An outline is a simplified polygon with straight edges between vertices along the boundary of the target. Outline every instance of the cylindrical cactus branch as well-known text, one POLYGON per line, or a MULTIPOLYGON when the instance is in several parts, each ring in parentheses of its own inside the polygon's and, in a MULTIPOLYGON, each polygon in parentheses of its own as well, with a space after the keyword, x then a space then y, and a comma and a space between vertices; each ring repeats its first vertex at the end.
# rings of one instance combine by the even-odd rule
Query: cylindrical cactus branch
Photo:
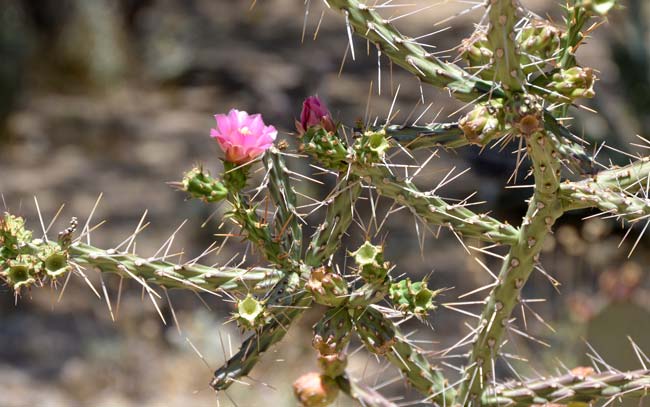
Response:
POLYGON ((485 407, 511 406, 520 407, 539 405, 587 405, 599 400, 612 400, 619 397, 630 398, 641 398, 650 394, 650 370, 638 370, 629 372, 610 372, 581 374, 569 373, 562 376, 545 378, 524 382, 515 382, 507 384, 501 384, 486 391, 481 400, 481 405, 485 407))
POLYGON ((563 201, 563 207, 564 211, 587 208, 597 208, 604 212, 623 219, 633 222, 642 219, 647 219, 650 215, 650 200, 644 197, 635 196, 617 188, 603 188, 599 183, 587 181, 581 181, 583 182, 563 183, 560 190, 560 197, 563 201))
POLYGON ((501 92, 493 89, 492 83, 473 77, 456 65, 441 60, 430 54, 413 40, 399 33, 393 25, 374 11, 372 7, 361 3, 356 0, 328 0, 327 2, 330 6, 342 11, 345 15, 349 31, 353 30, 359 35, 367 39, 380 47, 381 51, 395 63, 412 73, 424 82, 440 88, 447 88, 454 92, 456 98, 463 100, 472 100, 491 91, 494 96, 500 96, 501 92))
POLYGON ((457 402, 465 405, 470 402, 474 405, 478 402, 482 393, 495 379, 490 377, 493 370, 491 365, 497 356, 503 335, 508 326, 512 311, 518 302, 520 291, 528 279, 536 264, 545 238, 558 217, 562 215, 562 207, 557 195, 560 182, 560 165, 557 154, 544 131, 539 130, 526 135, 527 150, 532 162, 535 181, 535 192, 531 199, 520 229, 517 243, 512 246, 502 265, 496 284, 488 298, 480 319, 478 332, 472 348, 469 361, 464 373, 464 380, 459 391, 457 402))
POLYGON ((412 151, 421 149, 441 147, 447 149, 454 149, 468 145, 469 143, 458 123, 435 123, 430 125, 414 126, 407 126, 393 125, 372 127, 371 130, 376 132, 385 131, 386 136, 408 149, 412 151))
POLYGON ((599 172, 588 180, 586 182, 594 181, 604 188, 620 189, 632 194, 636 193, 647 188, 648 180, 650 176, 650 157, 644 157, 624 167, 617 167, 599 172))
POLYGON ((368 184, 374 186, 379 194, 393 199, 398 203, 406 206, 421 218, 431 224, 450 227, 453 231, 467 238, 476 238, 483 241, 509 245, 517 242, 517 227, 499 221, 485 214, 476 213, 461 205, 448 204, 443 199, 431 194, 422 192, 410 181, 399 179, 385 167, 380 165, 355 165, 355 172, 368 184))
POLYGON ((116 274, 128 279, 135 279, 141 283, 172 289, 185 289, 209 292, 217 292, 221 290, 244 293, 265 293, 278 282, 283 273, 275 269, 259 267, 248 269, 229 267, 210 267, 195 262, 175 263, 167 261, 162 257, 142 257, 135 254, 114 249, 101 249, 78 241, 66 243, 67 237, 58 241, 38 239, 32 239, 32 232, 26 228, 22 218, 5 213, 0 222, 0 274, 9 285, 18 290, 24 287, 38 285, 47 279, 52 280, 62 278, 77 267, 91 269, 104 273, 116 274))
POLYGON ((263 160, 265 166, 268 172, 269 182, 269 192, 277 209, 277 213, 274 220, 275 234, 274 240, 280 242, 285 253, 292 258, 298 258, 301 256, 302 240, 302 228, 299 222, 299 218, 296 212, 296 195, 289 181, 286 164, 279 151, 272 147, 265 154, 263 160))
POLYGON ((513 244, 517 239, 517 228, 501 222, 485 214, 477 214, 461 205, 449 204, 434 194, 421 192, 411 181, 398 179, 382 162, 382 158, 390 145, 383 130, 378 132, 369 131, 361 134, 354 145, 348 150, 338 144, 333 147, 326 134, 306 134, 302 148, 328 167, 339 170, 352 166, 351 173, 376 189, 379 194, 395 200, 399 204, 406 206, 428 223, 449 227, 461 235, 500 244, 513 244))
POLYGON ((519 46, 516 40, 515 26, 517 22, 517 10, 518 0, 491 0, 487 2, 489 24, 486 35, 489 49, 492 51, 492 60, 496 82, 500 82, 506 93, 513 92, 518 92, 522 90, 526 79, 520 64, 520 55, 519 46))
POLYGON ((222 290, 244 293, 265 293, 278 282, 284 273, 276 269, 259 267, 247 269, 228 267, 211 267, 192 262, 177 264, 162 260, 140 257, 131 253, 122 252, 110 249, 104 250, 80 242, 71 245, 68 250, 70 262, 88 268, 93 268, 102 272, 117 274, 126 278, 138 278, 146 283, 168 288, 192 289, 215 292, 222 290))
POLYGON ((383 356, 401 371, 405 378, 414 388, 434 402, 441 406, 446 405, 452 407, 456 392, 449 384, 439 369, 433 366, 425 356, 425 352, 406 339, 399 331, 396 325, 375 308, 367 307, 368 308, 355 310, 353 317, 356 331, 370 352, 383 356))

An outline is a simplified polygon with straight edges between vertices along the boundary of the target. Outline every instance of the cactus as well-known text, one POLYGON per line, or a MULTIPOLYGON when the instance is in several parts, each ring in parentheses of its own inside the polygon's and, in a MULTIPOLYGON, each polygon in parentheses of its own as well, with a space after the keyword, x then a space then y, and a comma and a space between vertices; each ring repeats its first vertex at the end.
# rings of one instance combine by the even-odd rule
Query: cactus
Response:
POLYGON ((589 20, 601 18, 616 7, 616 0, 567 0, 565 28, 536 17, 532 18, 516 0, 489 0, 482 21, 458 49, 466 65, 456 65, 427 52, 417 41, 404 35, 377 11, 390 2, 372 6, 355 0, 327 0, 326 5, 342 13, 354 57, 353 33, 376 45, 378 51, 425 83, 446 90, 458 100, 470 102, 467 110, 449 123, 401 125, 382 123, 347 125, 337 122, 318 97, 305 99, 295 135, 297 151, 290 151, 289 143, 277 140, 275 127, 265 125, 260 116, 236 110, 216 117, 217 127, 210 132, 223 151, 223 173, 213 177, 199 165, 187 172, 175 186, 196 200, 229 207, 225 217, 233 222, 244 240, 262 256, 266 267, 245 268, 204 266, 196 260, 175 264, 164 256, 141 257, 128 248, 99 249, 76 235, 77 219, 54 240, 35 237, 22 218, 6 213, 0 220, 0 278, 18 294, 87 270, 113 274, 139 282, 154 301, 157 287, 192 290, 217 294, 228 293, 236 308, 231 317, 248 336, 234 355, 214 373, 210 386, 219 393, 248 375, 266 351, 283 339, 288 329, 307 309, 323 313, 313 330, 312 343, 320 371, 304 374, 293 385, 298 402, 305 407, 331 405, 342 392, 364 406, 391 407, 396 405, 367 384, 355 379, 348 365, 348 348, 356 336, 367 352, 397 368, 404 382, 422 395, 421 403, 445 406, 486 406, 583 405, 605 399, 645 397, 650 391, 650 376, 642 352, 635 347, 644 369, 626 372, 577 369, 565 374, 515 382, 500 380, 495 366, 508 331, 516 330, 513 314, 530 274, 541 265, 542 246, 559 218, 570 211, 592 208, 633 225, 644 222, 642 234, 649 224, 648 180, 650 176, 650 158, 644 157, 623 167, 601 166, 564 124, 564 114, 578 99, 595 96, 594 69, 579 65, 574 53, 590 30, 584 28, 589 20), (342 246, 359 215, 357 205, 365 189, 408 211, 423 225, 449 229, 460 240, 476 240, 503 247, 502 263, 485 300, 473 302, 484 306, 471 333, 449 349, 434 353, 424 349, 402 332, 401 323, 412 316, 421 321, 437 309, 434 301, 442 288, 429 288, 428 277, 419 281, 394 276, 399 265, 383 250, 390 241, 377 243, 368 226, 364 243, 354 250, 342 246), (453 201, 417 186, 411 175, 402 176, 391 161, 393 151, 413 151, 439 147, 450 151, 474 144, 483 149, 516 141, 527 158, 534 187, 519 227, 470 209, 466 201, 453 201), (337 179, 334 189, 318 204, 326 212, 308 240, 303 237, 308 228, 292 178, 288 158, 307 157, 337 179), (432 355, 445 355, 453 348, 470 345, 458 381, 433 362, 432 355), (261 184, 253 185, 255 173, 263 173, 261 184))

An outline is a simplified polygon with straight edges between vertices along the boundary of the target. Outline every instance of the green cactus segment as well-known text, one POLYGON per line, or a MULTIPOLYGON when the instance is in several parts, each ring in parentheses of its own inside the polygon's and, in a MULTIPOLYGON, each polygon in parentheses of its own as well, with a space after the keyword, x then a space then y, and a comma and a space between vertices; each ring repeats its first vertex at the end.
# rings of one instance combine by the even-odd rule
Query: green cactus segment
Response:
POLYGON ((293 321, 301 315, 305 308, 311 304, 311 297, 303 293, 297 293, 299 286, 292 283, 283 285, 285 289, 294 295, 286 295, 287 301, 291 301, 287 306, 275 305, 275 309, 271 307, 271 300, 267 301, 267 310, 274 312, 270 321, 255 334, 247 338, 242 344, 239 351, 228 360, 225 365, 216 370, 210 385, 216 391, 225 390, 236 381, 250 372, 259 360, 260 356, 283 338, 293 321))
POLYGON ((249 293, 245 298, 237 301, 237 312, 233 315, 233 319, 237 321, 238 325, 244 329, 257 329, 265 324, 265 308, 263 302, 256 299, 249 293))
POLYGON ((581 145, 570 140, 577 139, 566 127, 562 126, 552 114, 545 110, 543 114, 544 127, 550 140, 560 157, 571 170, 579 174, 591 174, 594 170, 595 163, 593 159, 584 149, 581 145))
POLYGON ((535 178, 535 190, 522 223, 517 243, 513 245, 505 259, 500 271, 497 284, 490 294, 480 320, 477 338, 473 346, 469 362, 464 374, 464 379, 459 392, 459 403, 465 405, 478 399, 485 388, 492 380, 489 376, 493 369, 488 365, 498 350, 503 336, 507 328, 512 312, 520 297, 520 291, 529 277, 537 262, 544 240, 556 220, 562 213, 562 207, 557 195, 560 182, 560 164, 555 150, 544 132, 537 132, 526 137, 528 153, 533 165, 533 171, 535 178))
POLYGON ((312 270, 305 287, 312 295, 316 303, 327 306, 336 307, 347 301, 348 289, 346 280, 340 275, 323 267, 312 270))
POLYGON ((644 197, 639 197, 628 193, 617 188, 604 188, 599 184, 592 181, 581 181, 583 182, 565 183, 561 185, 560 196, 562 200, 564 211, 588 208, 597 208, 604 212, 623 219, 633 222, 644 219, 650 216, 650 200, 644 197))
POLYGON ((200 167, 197 167, 185 173, 182 182, 182 189, 189 194, 192 198, 200 199, 206 202, 216 202, 225 199, 228 193, 226 186, 221 181, 217 180, 212 177, 200 167))
POLYGON ((283 251, 288 254, 291 258, 299 258, 301 254, 302 240, 302 230, 296 210, 297 201, 295 192, 290 183, 286 164, 280 153, 274 148, 272 148, 265 153, 263 161, 266 168, 269 173, 269 192, 278 211, 274 220, 275 232, 275 240, 281 242, 283 251))
POLYGON ((374 131, 384 130, 387 137, 395 142, 412 151, 429 148, 441 147, 447 149, 454 149, 465 146, 468 144, 462 130, 457 123, 436 123, 431 125, 421 126, 409 126, 391 125, 381 128, 373 128, 374 131))
POLYGON ((641 398, 647 396, 650 392, 650 370, 638 370, 624 373, 614 372, 607 372, 583 376, 571 373, 545 380, 536 380, 522 383, 516 382, 497 386, 495 389, 490 389, 483 394, 481 405, 487 407, 509 406, 520 407, 528 406, 532 404, 541 405, 552 404, 571 405, 577 403, 576 405, 587 405, 599 399, 630 398, 641 398))
POLYGON ((488 47, 492 52, 492 58, 496 80, 499 81, 507 92, 518 92, 522 90, 526 79, 520 64, 520 52, 518 43, 515 40, 515 26, 517 22, 517 18, 516 14, 518 1, 510 0, 490 0, 488 4, 488 16, 490 23, 486 36, 487 38, 488 47))
POLYGON ((582 31, 587 21, 594 16, 604 16, 621 1, 615 0, 567 0, 565 23, 567 27, 567 32, 562 36, 561 43, 558 67, 565 69, 572 67, 576 65, 575 53, 578 47, 581 45, 584 38, 582 31))
POLYGON ((362 308, 380 301, 385 298, 388 293, 389 286, 391 281, 389 276, 384 280, 370 283, 366 283, 351 292, 347 305, 350 308, 362 308))
POLYGON ((246 239, 256 245, 258 249, 262 252, 268 261, 276 265, 282 270, 289 270, 296 267, 296 263, 283 249, 281 243, 274 239, 269 225, 265 220, 260 218, 255 207, 249 205, 246 197, 238 193, 231 193, 227 199, 232 206, 232 210, 227 214, 242 230, 245 234, 246 239))
POLYGON ((462 206, 448 204, 442 199, 434 195, 421 192, 413 183, 407 180, 398 180, 387 168, 380 166, 355 166, 354 172, 370 185, 374 186, 379 194, 394 199, 398 204, 405 205, 413 212, 430 224, 447 226, 460 235, 485 241, 502 244, 514 244, 517 240, 517 229, 509 225, 484 214, 478 214, 462 206))
POLYGON ((424 82, 440 88, 447 88, 454 92, 456 98, 468 101, 491 91, 494 96, 501 96, 501 91, 492 89, 492 83, 473 77, 454 64, 444 62, 430 54, 413 40, 399 33, 394 26, 387 21, 370 7, 355 0, 327 0, 330 6, 341 11, 345 14, 350 27, 355 33, 377 45, 384 55, 388 56, 393 62, 415 75, 424 82))
POLYGON ((645 157, 634 162, 626 166, 602 171, 593 176, 584 182, 595 182, 603 188, 609 188, 615 190, 621 190, 631 194, 646 190, 648 179, 650 176, 650 157, 645 157))
POLYGON ((409 277, 396 283, 391 284, 389 290, 389 296, 394 306, 399 310, 405 313, 412 314, 421 317, 426 316, 428 312, 436 308, 433 302, 434 297, 438 294, 438 291, 433 291, 428 289, 426 280, 413 283, 409 277))
POLYGON ((128 279, 135 277, 146 283, 157 285, 167 288, 175 288, 216 292, 220 290, 245 293, 266 293, 284 274, 278 270, 267 268, 240 269, 229 267, 215 268, 193 263, 177 264, 161 260, 143 258, 129 253, 100 249, 86 244, 76 243, 69 248, 70 261, 83 267, 94 268, 102 272, 117 274, 128 279))
POLYGON ((347 309, 344 307, 330 309, 326 312, 323 317, 314 327, 314 336, 312 344, 318 352, 318 361, 322 371, 326 375, 333 378, 344 374, 347 363, 347 356, 345 352, 345 348, 349 342, 352 330, 352 324, 347 309))
POLYGON ((370 387, 360 382, 350 378, 347 374, 338 376, 335 380, 340 389, 349 396, 363 406, 370 407, 397 407, 397 404, 390 401, 383 396, 381 394, 370 387))
POLYGON ((545 89, 548 93, 545 97, 546 101, 557 102, 571 103, 577 99, 582 98, 592 98, 595 94, 593 87, 596 79, 592 69, 575 66, 567 69, 558 69, 548 74, 539 76, 532 84, 545 89))
POLYGON ((305 257, 305 264, 312 267, 318 267, 327 259, 333 255, 339 247, 345 234, 352 222, 354 213, 354 206, 361 193, 361 184, 357 176, 353 175, 347 175, 348 179, 340 182, 339 187, 334 193, 335 197, 330 199, 324 221, 313 236, 307 250, 305 257))
POLYGON ((400 369, 409 384, 422 394, 430 396, 430 400, 440 405, 452 406, 455 395, 454 389, 450 388, 441 371, 430 364, 423 351, 403 337, 393 322, 385 317, 381 312, 371 307, 354 311, 353 316, 355 328, 359 336, 369 351, 384 356, 395 366, 400 369))

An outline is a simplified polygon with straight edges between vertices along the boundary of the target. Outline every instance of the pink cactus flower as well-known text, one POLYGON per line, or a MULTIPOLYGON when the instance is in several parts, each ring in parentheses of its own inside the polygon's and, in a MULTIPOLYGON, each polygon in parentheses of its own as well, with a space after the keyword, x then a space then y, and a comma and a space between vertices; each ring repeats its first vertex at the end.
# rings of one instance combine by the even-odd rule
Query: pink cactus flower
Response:
POLYGON ((243 164, 252 160, 264 153, 267 149, 271 147, 277 136, 277 131, 274 126, 266 126, 264 123, 260 114, 249 115, 247 112, 231 109, 228 114, 217 114, 215 117, 217 124, 216 128, 211 129, 211 137, 216 139, 220 147, 224 152, 226 161, 237 164, 243 164))
POLYGON ((304 100, 299 124, 297 123, 298 130, 301 134, 311 127, 316 126, 320 126, 328 131, 335 131, 336 127, 332 119, 330 112, 320 99, 316 96, 310 96, 304 100))

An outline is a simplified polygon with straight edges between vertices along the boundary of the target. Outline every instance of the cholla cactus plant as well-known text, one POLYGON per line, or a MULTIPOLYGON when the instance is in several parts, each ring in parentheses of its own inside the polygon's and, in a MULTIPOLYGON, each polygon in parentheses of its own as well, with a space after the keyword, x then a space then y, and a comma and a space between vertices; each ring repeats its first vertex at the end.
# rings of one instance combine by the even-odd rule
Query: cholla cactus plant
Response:
POLYGON ((482 406, 585 405, 596 401, 645 397, 650 389, 648 358, 638 349, 640 371, 576 369, 557 376, 502 383, 494 370, 507 331, 515 329, 512 313, 533 270, 541 265, 540 253, 545 239, 564 212, 592 207, 632 225, 646 221, 650 213, 647 185, 650 174, 650 159, 642 157, 626 166, 600 166, 562 121, 565 114, 577 99, 594 96, 595 71, 579 65, 574 55, 588 33, 587 24, 606 15, 617 5, 615 0, 567 0, 565 25, 559 26, 527 12, 516 0, 492 0, 485 2, 485 17, 474 33, 459 46, 463 66, 437 58, 415 40, 403 35, 378 12, 391 2, 363 4, 357 0, 327 0, 326 6, 343 14, 351 56, 355 56, 354 34, 374 44, 379 52, 426 84, 440 88, 462 101, 470 101, 470 110, 453 123, 433 123, 425 126, 357 123, 353 126, 338 123, 321 100, 312 96, 305 101, 295 133, 297 151, 291 151, 288 142, 276 139, 277 131, 263 122, 263 117, 236 110, 216 117, 217 125, 212 134, 224 152, 224 173, 215 178, 200 166, 188 171, 176 187, 209 204, 224 203, 230 208, 227 216, 265 259, 265 268, 207 267, 195 260, 175 265, 162 256, 140 257, 123 248, 101 249, 82 242, 88 227, 76 236, 77 220, 55 240, 33 238, 23 219, 7 213, 0 222, 0 276, 18 294, 92 267, 102 273, 114 273, 139 282, 156 305, 157 287, 228 293, 238 308, 231 318, 250 334, 237 353, 214 373, 210 386, 219 393, 249 374, 263 354, 284 337, 287 329, 304 311, 317 304, 326 309, 315 325, 312 342, 321 371, 301 376, 293 385, 298 402, 304 406, 325 406, 334 402, 341 391, 364 406, 393 406, 397 405, 347 372, 349 342, 357 337, 367 350, 398 368, 404 381, 423 395, 418 403, 445 406, 482 406), (384 257, 384 243, 369 239, 357 248, 339 247, 356 214, 355 207, 364 189, 390 200, 425 224, 449 229, 460 239, 475 239, 508 250, 482 304, 483 309, 470 333, 447 351, 469 347, 458 378, 452 378, 400 329, 400 318, 422 318, 436 309, 437 294, 445 287, 429 288, 427 279, 420 281, 396 277, 394 260, 384 257), (440 147, 451 150, 470 145, 488 146, 520 143, 518 165, 529 165, 534 185, 527 211, 518 227, 472 209, 465 201, 452 203, 431 191, 421 191, 410 176, 402 177, 390 162, 391 152, 440 147), (286 158, 312 159, 327 172, 337 177, 336 186, 318 206, 326 206, 326 214, 309 239, 304 236, 305 224, 286 158), (252 174, 262 168, 264 175, 261 185, 252 185, 252 174), (353 260, 346 267, 334 260, 338 251, 353 260))

